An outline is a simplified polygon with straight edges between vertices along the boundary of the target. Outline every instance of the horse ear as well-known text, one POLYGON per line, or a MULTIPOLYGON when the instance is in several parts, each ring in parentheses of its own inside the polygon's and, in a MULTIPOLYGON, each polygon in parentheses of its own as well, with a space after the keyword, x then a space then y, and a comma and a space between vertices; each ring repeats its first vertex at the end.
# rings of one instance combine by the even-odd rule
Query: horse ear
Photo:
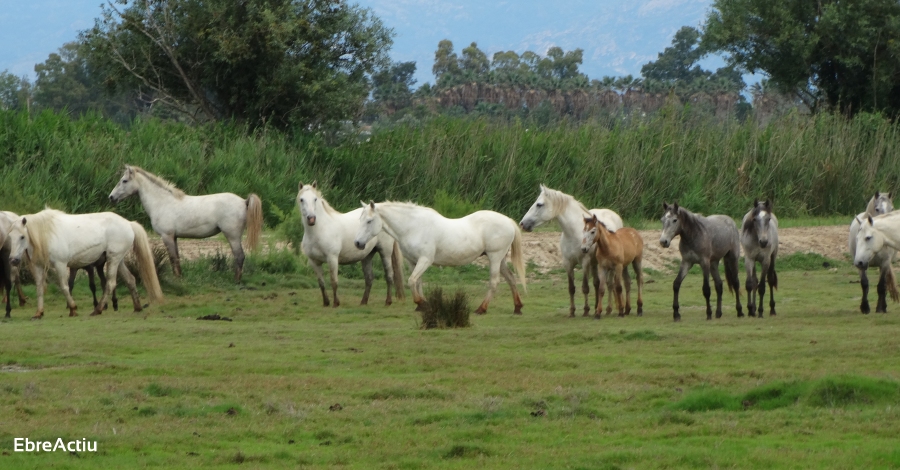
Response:
POLYGON ((594 223, 598 223, 599 221, 596 215, 594 214, 592 214, 592 220, 594 223))
POLYGON ((870 225, 874 226, 874 224, 873 219, 871 215, 868 216, 868 221, 870 225))
POLYGON ((880 194, 880 192, 876 191, 875 195, 874 196, 875 199, 877 200, 879 198, 880 194))
POLYGON ((304 185, 302 181, 298 182, 298 191, 302 189, 304 185))
POLYGON ((314 189, 317 189, 317 179, 316 181, 315 179, 311 185, 314 189))
POLYGON ((664 211, 668 210, 669 206, 667 203, 667 202, 664 201, 662 204, 664 211))
POLYGON ((587 224, 591 223, 593 219, 587 217, 583 217, 584 223, 587 224))
POLYGON ((679 208, 677 201, 675 202, 674 202, 672 207, 675 212, 678 212, 679 208))
POLYGON ((855 219, 855 220, 860 226, 864 223, 858 218, 860 217, 856 216, 855 219))
POLYGON ((26 219, 24 216, 22 219, 22 225, 25 226, 26 224, 26 219))
POLYGON ((361 200, 360 201, 361 205, 364 209, 365 208, 369 205, 367 203, 361 200))
POLYGON ((771 210, 772 205, 770 200, 768 199, 766 199, 765 203, 765 207, 770 210, 771 210))
POLYGON ((887 196, 890 199, 892 199, 892 191, 888 193, 887 196))
POLYGON ((755 198, 753 202, 753 207, 755 207, 759 205, 759 202, 757 198, 755 198))
POLYGON ((370 200, 369 206, 370 206, 373 211, 375 209, 375 205, 373 200, 370 200))

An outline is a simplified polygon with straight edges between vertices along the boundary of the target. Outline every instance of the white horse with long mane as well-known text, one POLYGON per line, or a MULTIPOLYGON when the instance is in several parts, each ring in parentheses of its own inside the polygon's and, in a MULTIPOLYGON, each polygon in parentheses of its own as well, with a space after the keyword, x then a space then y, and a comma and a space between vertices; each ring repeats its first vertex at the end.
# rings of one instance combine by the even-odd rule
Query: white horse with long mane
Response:
POLYGON ((258 246, 262 227, 261 199, 253 193, 244 199, 232 193, 221 193, 197 196, 187 195, 164 179, 136 166, 126 165, 121 179, 108 197, 113 204, 137 192, 150 218, 153 229, 159 234, 169 253, 175 275, 182 276, 177 245, 177 238, 207 238, 222 232, 229 243, 235 259, 235 281, 240 282, 245 257, 241 242, 243 231, 247 229, 247 244, 252 251, 258 246))
MULTIPOLYGON (((854 260, 854 265, 861 270, 867 269, 871 261, 885 248, 891 248, 895 250, 900 250, 900 211, 896 211, 874 217, 869 215, 855 218, 859 225, 859 229, 856 236, 856 246, 854 260)), ((895 277, 892 272, 886 280, 888 290, 894 302, 900 300, 900 291, 897 287, 895 277)))
POLYGON ((483 315, 486 311, 502 275, 509 285, 513 296, 515 314, 521 314, 522 304, 516 286, 516 281, 506 263, 507 252, 523 286, 526 284, 521 234, 515 222, 504 215, 491 211, 479 211, 459 219, 447 219, 433 209, 410 203, 391 202, 377 203, 363 204, 359 230, 354 242, 358 249, 364 250, 370 241, 384 230, 399 243, 405 257, 415 266, 408 281, 413 294, 413 300, 421 308, 424 301, 421 277, 430 265, 445 266, 457 266, 469 264, 481 255, 486 255, 490 263, 490 286, 486 296, 476 312, 483 315))
MULTIPOLYGON (((20 270, 20 266, 11 266, 8 274, 17 292, 19 300, 19 306, 25 306, 27 298, 22 289, 20 270)), ((5 216, 10 225, 20 218, 18 214, 7 211, 0 211, 0 217, 5 216)), ((11 240, 7 237, 2 245, 2 249, 8 251, 11 249, 11 240)), ((3 302, 9 302, 8 296, 12 294, 11 293, 7 292, 3 302)))
MULTIPOLYGON (((893 301, 900 301, 900 294, 891 288, 896 282, 891 265, 897 251, 889 246, 884 246, 879 250, 867 261, 867 265, 874 265, 879 267, 879 280, 876 287, 877 292, 876 313, 887 313, 887 294, 889 289, 893 301)), ((870 200, 865 211, 857 215, 851 223, 849 232, 848 245, 851 258, 855 258, 857 245, 857 237, 861 221, 868 216, 875 216, 890 213, 894 210, 892 200, 892 193, 878 191, 870 200)), ((862 294, 860 306, 860 311, 865 314, 871 313, 870 305, 868 300, 869 282, 866 269, 859 269, 860 283, 862 294)))
POLYGON ((305 185, 300 182, 296 202, 302 217, 304 232, 300 248, 309 260, 316 274, 325 307, 329 305, 329 299, 326 293, 322 265, 328 262, 335 307, 340 305, 337 294, 338 284, 338 266, 342 264, 350 264, 361 262, 365 281, 365 289, 360 305, 367 304, 374 277, 372 266, 372 260, 376 252, 381 255, 387 286, 387 297, 384 305, 392 305, 392 287, 396 288, 396 294, 399 300, 404 300, 402 253, 396 241, 385 232, 379 234, 368 242, 362 251, 354 246, 354 238, 359 229, 362 207, 347 213, 342 213, 336 210, 324 199, 315 182, 310 185, 305 185))
MULTIPOLYGON (((576 266, 581 266, 583 271, 582 291, 585 297, 584 316, 590 316, 588 275, 592 275, 596 298, 599 299, 599 277, 596 257, 592 248, 586 253, 582 251, 582 239, 585 217, 590 218, 592 214, 611 231, 615 231, 623 227, 623 221, 617 213, 608 209, 588 209, 571 195, 540 185, 541 193, 519 224, 527 232, 544 223, 553 220, 558 222, 562 231, 560 247, 564 268, 568 277, 570 301, 570 316, 575 316, 575 293, 574 270, 576 266)), ((613 296, 610 296, 607 312, 611 312, 613 296)), ((613 277, 608 276, 611 290, 613 277)))
POLYGON ((131 222, 112 212, 73 215, 50 209, 46 209, 38 213, 24 216, 13 224, 9 233, 11 240, 10 262, 19 266, 27 252, 30 259, 30 268, 35 281, 37 293, 37 311, 34 318, 42 318, 44 313, 44 294, 47 271, 52 266, 57 274, 61 290, 66 298, 70 316, 76 316, 76 305, 67 283, 70 268, 79 268, 95 264, 105 253, 107 261, 106 266, 107 279, 102 298, 91 315, 100 315, 110 294, 115 288, 117 274, 121 275, 131 292, 135 313, 142 310, 136 287, 135 279, 125 266, 124 258, 129 251, 134 250, 139 268, 142 282, 151 301, 159 301, 163 298, 146 232, 140 224, 131 222))

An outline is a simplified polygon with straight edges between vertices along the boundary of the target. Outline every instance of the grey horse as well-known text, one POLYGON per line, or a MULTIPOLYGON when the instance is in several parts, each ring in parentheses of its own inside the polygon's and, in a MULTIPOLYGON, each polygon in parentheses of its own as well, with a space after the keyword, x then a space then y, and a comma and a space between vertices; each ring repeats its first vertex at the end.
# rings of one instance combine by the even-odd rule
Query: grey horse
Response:
MULTIPOLYGON (((876 252, 869 265, 878 265, 880 270, 877 288, 878 299, 876 305, 876 313, 886 313, 887 303, 886 298, 888 290, 888 285, 892 287, 895 283, 891 265, 897 251, 885 244, 882 249, 876 252)), ((868 216, 872 217, 893 212, 892 192, 876 192, 869 202, 866 211, 858 215, 851 223, 848 244, 851 257, 855 259, 857 243, 857 235, 860 226, 859 221, 868 216)), ((870 313, 870 306, 868 300, 869 283, 867 275, 867 269, 859 268, 860 282, 862 290, 862 298, 860 306, 860 311, 865 314, 870 313)), ((891 288, 891 295, 894 301, 900 301, 891 288)))
POLYGON ((660 244, 667 249, 676 236, 681 236, 679 247, 682 258, 680 269, 673 284, 674 295, 673 306, 673 321, 680 321, 678 297, 681 284, 691 267, 697 263, 701 266, 703 273, 703 293, 706 300, 707 312, 707 320, 712 319, 709 278, 711 272, 715 283, 717 298, 716 319, 722 316, 722 281, 718 269, 719 261, 724 260, 726 279, 729 290, 736 295, 737 317, 743 317, 738 273, 738 258, 740 254, 740 244, 738 231, 734 220, 724 215, 714 215, 706 217, 691 212, 675 203, 671 205, 663 202, 664 213, 662 218, 663 228, 660 244))
POLYGON ((755 290, 759 295, 758 317, 763 319, 764 301, 767 281, 770 289, 770 316, 776 316, 774 292, 777 288, 777 275, 775 267, 775 262, 778 251, 778 220, 772 210, 772 202, 767 199, 764 203, 754 199, 753 208, 743 217, 741 235, 741 242, 744 253, 746 276, 745 280, 747 295, 748 316, 756 316, 755 290), (756 262, 760 263, 760 275, 757 279, 756 262))

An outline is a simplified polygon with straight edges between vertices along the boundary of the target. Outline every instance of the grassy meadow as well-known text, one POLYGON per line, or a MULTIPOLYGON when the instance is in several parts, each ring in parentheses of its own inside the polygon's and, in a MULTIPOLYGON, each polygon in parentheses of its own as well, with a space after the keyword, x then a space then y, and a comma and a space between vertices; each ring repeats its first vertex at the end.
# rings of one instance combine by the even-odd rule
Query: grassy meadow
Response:
MULTIPOLYGON (((706 322, 699 275, 689 275, 681 289, 682 322, 671 322, 671 275, 652 272, 645 290, 645 317, 569 318, 564 273, 531 274, 523 316, 513 316, 510 292, 502 284, 486 316, 472 316, 470 329, 421 330, 410 300, 383 307, 384 282, 376 280, 369 306, 357 306, 363 288, 358 268, 342 269, 340 308, 324 308, 311 271, 286 253, 250 258, 242 286, 233 284, 228 264, 220 256, 187 263, 183 279, 163 278, 167 301, 136 315, 127 309, 89 318, 87 283, 80 279, 75 292, 83 316, 68 319, 63 297, 51 286, 44 321, 28 321, 34 309, 34 286, 28 286, 29 303, 0 324, 0 467, 5 468, 449 468, 771 468, 776 467, 887 468, 900 466, 900 372, 899 305, 891 303, 888 315, 858 313, 860 291, 855 270, 844 262, 836 269, 799 258, 781 265, 776 317, 738 319, 726 290, 724 318, 706 322), (97 440, 98 453, 13 453, 14 437, 42 440, 97 440), (233 321, 197 321, 210 313, 230 317, 233 321)), ((475 306, 484 294, 486 270, 473 266, 456 269, 430 268, 425 284, 469 293, 475 306)))

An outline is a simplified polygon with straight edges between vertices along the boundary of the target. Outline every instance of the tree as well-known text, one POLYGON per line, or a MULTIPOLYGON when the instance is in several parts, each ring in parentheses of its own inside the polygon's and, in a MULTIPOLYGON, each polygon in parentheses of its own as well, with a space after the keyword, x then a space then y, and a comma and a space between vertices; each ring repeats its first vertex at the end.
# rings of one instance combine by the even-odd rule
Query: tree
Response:
POLYGON ((490 69, 490 63, 485 53, 479 49, 476 43, 472 42, 469 47, 463 48, 461 56, 459 60, 459 67, 463 72, 467 72, 475 77, 482 77, 486 75, 490 69))
POLYGON ((774 2, 767 0, 715 0, 708 16, 702 45, 706 50, 726 52, 730 65, 751 72, 762 71, 770 77, 771 84, 800 98, 813 110, 822 104, 838 108, 849 114, 864 110, 885 111, 895 115, 900 109, 900 4, 895 0, 816 1, 790 0, 774 2))
POLYGON ((416 82, 414 75, 416 71, 416 64, 413 60, 408 62, 396 62, 372 75, 373 91, 372 96, 375 101, 383 106, 390 115, 397 110, 408 107, 412 104, 413 93, 412 88, 416 82))
POLYGON ((663 81, 692 81, 698 78, 707 78, 711 73, 704 70, 696 63, 705 55, 700 46, 701 33, 695 27, 683 26, 675 35, 672 41, 672 46, 666 48, 663 52, 659 53, 656 61, 652 61, 644 65, 641 70, 641 75, 647 79, 663 81))
POLYGON ((393 33, 366 9, 337 0, 135 0, 121 9, 110 3, 92 28, 82 33, 81 40, 88 48, 90 64, 104 75, 104 83, 116 90, 138 90, 151 97, 154 105, 163 105, 197 121, 232 119, 254 125, 269 123, 279 127, 318 125, 325 121, 351 118, 360 111, 369 91, 368 75, 387 64, 393 33))
POLYGON ((5 70, 0 73, 0 110, 11 110, 30 109, 31 94, 32 86, 26 77, 21 78, 14 75, 7 70, 5 70))
POLYGON ((450 40, 444 39, 439 42, 438 47, 435 53, 435 61, 432 70, 436 78, 436 83, 438 87, 446 86, 447 83, 452 81, 459 73, 458 57, 454 51, 453 44, 450 40))

